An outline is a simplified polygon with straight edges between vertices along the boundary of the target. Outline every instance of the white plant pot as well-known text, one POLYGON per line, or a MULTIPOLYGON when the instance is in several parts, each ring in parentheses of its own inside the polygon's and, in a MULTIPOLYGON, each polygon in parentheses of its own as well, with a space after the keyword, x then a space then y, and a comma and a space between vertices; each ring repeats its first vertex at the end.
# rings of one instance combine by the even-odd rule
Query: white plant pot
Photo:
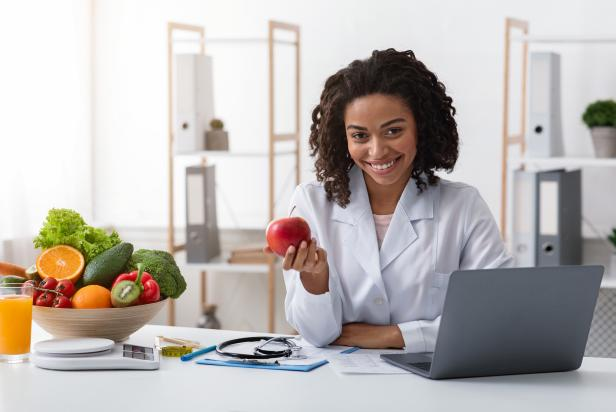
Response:
POLYGON ((591 132, 596 158, 611 158, 616 157, 616 127, 591 127, 591 132))
POLYGON ((229 150, 228 133, 223 130, 211 130, 206 132, 205 141, 205 146, 206 150, 220 150, 224 151, 229 150))

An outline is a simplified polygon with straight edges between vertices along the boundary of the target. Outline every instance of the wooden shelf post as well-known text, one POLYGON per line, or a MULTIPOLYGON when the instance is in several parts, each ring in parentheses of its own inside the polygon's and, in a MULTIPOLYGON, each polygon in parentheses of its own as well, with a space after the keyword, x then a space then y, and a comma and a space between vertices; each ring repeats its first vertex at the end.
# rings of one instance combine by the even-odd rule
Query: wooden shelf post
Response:
MULTIPOLYGON (((204 28, 200 26, 189 25, 180 23, 169 22, 167 26, 167 57, 168 79, 168 236, 167 249, 169 253, 174 254, 178 251, 182 250, 184 246, 175 244, 174 209, 174 187, 173 183, 174 163, 174 153, 173 144, 174 140, 173 103, 173 52, 174 32, 180 31, 197 33, 199 36, 200 48, 200 54, 205 54, 204 43, 204 28)), ((173 327, 175 324, 175 307, 174 300, 170 298, 168 306, 168 319, 167 323, 173 327)), ((202 271, 201 282, 205 282, 205 272, 202 271)))
MULTIPOLYGON (((300 31, 299 26, 275 21, 269 21, 268 29, 269 85, 269 221, 275 219, 275 192, 274 188, 275 182, 275 143, 280 142, 292 140, 295 141, 296 169, 296 185, 298 185, 300 180, 300 69, 300 31), (292 32, 295 36, 295 68, 296 72, 295 81, 295 129, 293 133, 283 134, 276 134, 275 129, 275 108, 274 43, 276 30, 292 32)), ((270 255, 268 263, 269 267, 268 274, 268 328, 269 332, 275 331, 275 301, 276 259, 270 255)))
POLYGON ((513 30, 521 30, 525 36, 528 35, 529 26, 528 22, 511 18, 506 18, 505 23, 504 73, 503 108, 502 152, 501 177, 501 197, 500 228, 502 240, 506 240, 507 232, 507 168, 509 153, 509 146, 513 144, 519 144, 522 156, 525 151, 525 140, 524 136, 525 132, 526 114, 526 92, 528 48, 527 42, 523 42, 522 61, 522 73, 520 123, 520 132, 516 135, 511 135, 509 131, 509 98, 510 64, 511 34, 513 30))

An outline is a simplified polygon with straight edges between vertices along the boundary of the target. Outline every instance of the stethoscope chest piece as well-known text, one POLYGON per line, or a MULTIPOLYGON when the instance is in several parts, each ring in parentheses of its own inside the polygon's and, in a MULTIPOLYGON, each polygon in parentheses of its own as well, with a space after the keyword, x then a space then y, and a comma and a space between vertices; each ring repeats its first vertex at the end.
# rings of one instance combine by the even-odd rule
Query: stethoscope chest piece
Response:
POLYGON ((305 355, 300 354, 302 347, 296 345, 293 347, 291 347, 291 355, 287 358, 290 360, 302 360, 307 359, 307 356, 305 355))

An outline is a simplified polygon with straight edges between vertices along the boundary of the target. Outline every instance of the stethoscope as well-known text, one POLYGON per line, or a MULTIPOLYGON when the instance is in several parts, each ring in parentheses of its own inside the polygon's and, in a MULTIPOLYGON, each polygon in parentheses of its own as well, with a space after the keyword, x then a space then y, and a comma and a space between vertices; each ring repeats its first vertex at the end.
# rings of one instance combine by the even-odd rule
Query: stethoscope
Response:
POLYGON ((225 341, 217 345, 216 352, 220 355, 245 361, 256 361, 280 358, 284 358, 290 360, 304 359, 307 357, 300 354, 302 347, 298 345, 293 341, 293 337, 274 337, 257 336, 234 339, 225 341), (253 348, 253 353, 241 353, 231 352, 225 349, 233 345, 250 342, 260 342, 265 341, 253 348), (272 342, 278 342, 286 347, 281 350, 267 350, 263 348, 272 342))

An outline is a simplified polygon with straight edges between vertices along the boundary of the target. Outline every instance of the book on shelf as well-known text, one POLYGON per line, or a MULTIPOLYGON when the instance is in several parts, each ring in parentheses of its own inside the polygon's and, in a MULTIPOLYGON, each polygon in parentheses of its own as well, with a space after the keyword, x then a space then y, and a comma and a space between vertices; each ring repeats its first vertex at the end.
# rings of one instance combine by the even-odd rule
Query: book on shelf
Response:
POLYGON ((269 261, 269 257, 263 251, 263 246, 252 246, 250 247, 238 248, 231 250, 230 256, 227 261, 230 263, 253 264, 267 264, 269 261))
POLYGON ((249 247, 251 248, 247 248, 235 249, 231 250, 231 256, 237 256, 258 255, 263 255, 263 247, 249 247))

